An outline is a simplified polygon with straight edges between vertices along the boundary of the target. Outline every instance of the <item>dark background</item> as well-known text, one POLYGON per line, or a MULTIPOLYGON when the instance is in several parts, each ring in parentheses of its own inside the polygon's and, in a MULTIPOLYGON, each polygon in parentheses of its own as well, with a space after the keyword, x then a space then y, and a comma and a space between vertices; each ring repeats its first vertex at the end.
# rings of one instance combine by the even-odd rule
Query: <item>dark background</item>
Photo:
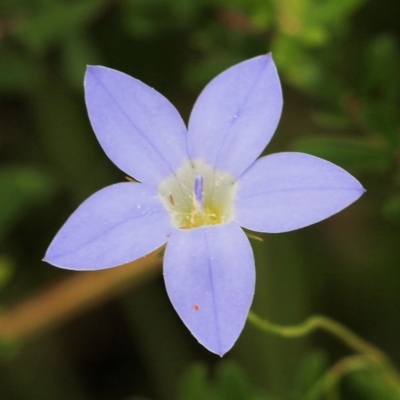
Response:
POLYGON ((198 93, 215 74, 246 58, 272 51, 283 83, 285 105, 279 129, 265 153, 295 150, 317 155, 341 165, 361 181, 368 192, 352 206, 332 218, 302 230, 278 235, 263 235, 264 242, 252 242, 256 254, 257 286, 253 309, 263 317, 280 324, 297 324, 311 314, 322 313, 337 319, 386 352, 395 364, 400 365, 400 142, 400 4, 398 0, 81 0, 3 0, 0 5, 0 396, 4 400, 219 399, 325 399, 367 399, 398 399, 373 370, 345 373, 333 390, 328 384, 319 398, 307 394, 331 366, 351 352, 339 341, 321 332, 299 340, 279 338, 263 333, 248 323, 234 348, 221 360, 198 345, 173 311, 163 285, 161 270, 156 262, 124 279, 113 269, 98 291, 87 298, 87 292, 98 286, 99 273, 88 275, 58 269, 40 261, 51 239, 68 216, 86 197, 104 186, 124 180, 124 174, 107 159, 94 137, 87 117, 83 97, 83 76, 86 64, 98 64, 121 70, 149 84, 170 99, 186 120, 198 93), (64 306, 75 302, 78 306, 68 311, 64 306))

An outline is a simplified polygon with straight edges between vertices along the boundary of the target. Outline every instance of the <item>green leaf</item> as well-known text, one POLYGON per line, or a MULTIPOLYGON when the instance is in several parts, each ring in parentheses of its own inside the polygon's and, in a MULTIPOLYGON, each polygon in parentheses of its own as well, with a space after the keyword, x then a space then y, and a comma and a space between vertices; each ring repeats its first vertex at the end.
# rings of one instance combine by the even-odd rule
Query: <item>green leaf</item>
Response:
POLYGON ((276 398, 268 396, 251 385, 246 376, 238 364, 233 361, 223 361, 218 364, 214 377, 210 380, 207 376, 207 367, 202 364, 194 364, 187 370, 181 382, 179 400, 233 400, 271 400, 276 398))
POLYGON ((397 147, 399 144, 399 130, 398 107, 393 104, 389 104, 385 101, 381 101, 377 98, 369 101, 367 101, 363 104, 360 115, 360 118, 366 130, 371 131, 381 136, 386 140, 390 141, 391 145, 397 147))
POLYGON ((323 374, 327 370, 329 366, 329 362, 327 354, 325 352, 316 350, 309 353, 304 359, 299 368, 296 380, 295 386, 297 390, 301 393, 306 393, 312 386, 323 374))
POLYGON ((396 194, 388 198, 383 205, 382 211, 384 215, 387 219, 396 223, 400 223, 400 194, 396 194))
POLYGON ((95 0, 86 0, 75 2, 50 2, 47 6, 43 7, 35 13, 26 16, 26 20, 22 25, 18 35, 23 42, 34 52, 41 53, 46 50, 49 46, 54 44, 83 29, 88 22, 103 5, 103 1, 95 0))
POLYGON ((0 238, 14 221, 31 206, 40 202, 43 202, 52 195, 55 187, 51 178, 46 174, 36 169, 24 167, 5 167, 0 170, 0 185, 1 189, 0 194, 0 238))
POLYGON ((365 400, 399 400, 398 392, 393 389, 392 387, 382 375, 380 370, 371 369, 366 371, 360 371, 349 376, 348 381, 353 390, 352 390, 358 398, 365 400))
POLYGON ((0 289, 6 285, 11 277, 12 276, 13 268, 14 267, 11 259, 10 258, 3 255, 0 255, 0 289))
POLYGON ((83 79, 87 64, 88 65, 96 65, 101 63, 100 61, 101 57, 98 53, 95 47, 84 35, 76 34, 68 38, 65 42, 62 48, 62 58, 63 64, 62 66, 66 77, 73 87, 82 90, 83 84, 83 79))
POLYGON ((363 74, 360 83, 360 88, 361 94, 364 99, 362 113, 363 122, 367 128, 385 136, 391 141, 394 146, 399 145, 399 130, 398 110, 400 106, 400 82, 398 78, 398 72, 400 69, 400 56, 399 45, 394 37, 387 35, 381 35, 370 42, 365 50, 363 74))
POLYGON ((54 172, 58 174, 57 178, 61 185, 68 188, 76 197, 80 201, 96 190, 110 183, 111 179, 111 173, 108 167, 109 162, 102 152, 94 144, 94 136, 90 131, 90 125, 84 112, 84 105, 77 102, 70 88, 66 86, 64 82, 49 74, 47 84, 41 86, 41 90, 33 93, 30 99, 30 106, 37 123, 37 130, 40 135, 41 144, 49 160, 53 162, 54 172))
POLYGON ((328 160, 346 169, 354 171, 362 171, 367 170, 381 173, 387 170, 394 161, 394 154, 393 150, 383 142, 372 140, 362 140, 353 138, 337 137, 313 137, 298 140, 292 146, 292 150, 308 153, 328 160))
POLYGON ((121 3, 123 23, 125 29, 128 34, 136 38, 149 38, 157 35, 161 35, 165 32, 188 26, 198 14, 201 5, 191 0, 127 0, 121 3))
POLYGON ((228 400, 232 399, 239 400, 248 400, 251 396, 252 391, 249 384, 246 379, 244 374, 239 365, 232 361, 231 362, 227 361, 220 364, 216 372, 215 380, 215 384, 217 396, 218 399, 228 400))
POLYGON ((240 60, 231 53, 222 51, 215 54, 208 54, 208 57, 194 64, 190 64, 187 66, 185 71, 184 82, 187 88, 197 91, 204 87, 209 81, 219 73, 235 63, 240 62, 240 60))
POLYGON ((11 360, 16 356, 22 351, 22 343, 15 341, 4 341, 0 340, 0 360, 3 361, 7 361, 11 360))
POLYGON ((390 101, 398 101, 399 97, 400 83, 398 76, 398 72, 400 69, 400 58, 399 45, 393 36, 385 35, 381 35, 370 42, 367 47, 365 53, 365 76, 363 82, 365 92, 373 94, 375 102, 377 97, 383 98, 390 101))
POLYGON ((308 12, 309 19, 321 25, 329 26, 333 27, 339 23, 342 23, 367 1, 365 0, 328 0, 321 2, 318 0, 312 0, 309 7, 308 12))
POLYGON ((288 0, 284 1, 278 0, 273 0, 276 12, 275 19, 280 33, 294 37, 303 47, 312 48, 323 46, 334 37, 335 32, 343 25, 351 14, 355 12, 360 5, 367 0, 327 0, 323 1, 317 0, 304 0, 300 1, 294 0, 288 0))
POLYGON ((323 72, 321 68, 321 65, 314 61, 313 59, 307 51, 302 45, 298 38, 283 34, 279 34, 276 38, 272 45, 272 52, 279 69, 285 74, 287 80, 294 85, 306 90, 310 90, 319 85, 322 80, 323 82, 323 72))
POLYGON ((339 113, 329 112, 317 112, 312 115, 313 121, 315 124, 324 128, 335 129, 344 129, 350 127, 350 122, 349 118, 345 115, 339 113))
POLYGON ((179 395, 179 400, 202 400, 207 399, 212 400, 213 398, 209 386, 207 379, 207 367, 203 364, 198 363, 190 366, 184 374, 181 381, 179 395))
POLYGON ((26 54, 14 49, 10 49, 3 45, 0 49, 0 92, 11 93, 26 93, 38 87, 42 81, 42 74, 38 66, 33 59, 26 54))

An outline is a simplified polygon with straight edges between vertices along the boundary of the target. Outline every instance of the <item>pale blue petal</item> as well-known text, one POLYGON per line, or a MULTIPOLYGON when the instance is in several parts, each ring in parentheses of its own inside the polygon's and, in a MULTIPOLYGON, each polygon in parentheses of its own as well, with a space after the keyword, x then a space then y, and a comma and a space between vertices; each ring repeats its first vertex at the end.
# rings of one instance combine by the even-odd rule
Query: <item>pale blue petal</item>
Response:
POLYGON ((140 81, 118 71, 103 67, 89 66, 85 76, 85 96, 89 117, 95 133, 101 145, 108 156, 119 168, 139 181, 151 184, 157 184, 164 178, 173 174, 187 159, 187 132, 183 121, 174 106, 164 97, 156 91, 140 81))
POLYGON ((245 61, 228 69, 219 75, 209 83, 200 95, 193 109, 189 122, 188 148, 191 159, 199 159, 221 170, 228 171, 235 177, 239 177, 242 173, 260 154, 272 138, 280 118, 283 102, 280 82, 272 56, 268 54, 245 61))
POLYGON ((96 270, 113 267, 130 262, 146 255, 166 243, 168 236, 172 230, 170 219, 154 188, 137 183, 120 183, 105 188, 96 193, 83 202, 67 221, 57 234, 46 253, 44 260, 58 267, 75 270, 96 270))
POLYGON ((175 309, 185 324, 198 341, 209 350, 221 356, 231 348, 243 329, 253 298, 255 282, 255 272, 253 252, 246 236, 240 227, 234 223, 224 225, 210 226, 189 230, 179 230, 172 233, 165 252, 164 263, 164 278, 168 294, 175 309))
POLYGON ((341 168, 327 161, 307 154, 292 152, 284 152, 270 155, 259 159, 240 179, 238 183, 238 190, 235 205, 235 219, 241 226, 256 231, 272 233, 291 231, 313 224, 329 217, 347 207, 361 196, 365 191, 359 182, 351 175, 341 168))

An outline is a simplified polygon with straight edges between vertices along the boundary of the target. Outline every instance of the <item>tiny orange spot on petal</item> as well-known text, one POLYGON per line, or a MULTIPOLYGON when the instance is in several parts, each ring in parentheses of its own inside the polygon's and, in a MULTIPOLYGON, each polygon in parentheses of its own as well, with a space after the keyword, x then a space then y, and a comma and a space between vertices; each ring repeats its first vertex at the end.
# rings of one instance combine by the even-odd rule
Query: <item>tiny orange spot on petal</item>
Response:
POLYGON ((195 303, 194 308, 196 311, 199 311, 200 307, 196 304, 195 303))

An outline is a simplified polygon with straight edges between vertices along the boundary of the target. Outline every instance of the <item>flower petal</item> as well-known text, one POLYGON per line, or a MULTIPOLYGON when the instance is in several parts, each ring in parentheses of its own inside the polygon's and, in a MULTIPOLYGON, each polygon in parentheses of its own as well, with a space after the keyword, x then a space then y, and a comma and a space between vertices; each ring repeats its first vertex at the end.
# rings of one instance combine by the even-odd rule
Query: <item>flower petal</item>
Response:
POLYGON ((235 203, 235 220, 242 226, 251 230, 272 233, 286 232, 304 227, 315 223, 327 218, 348 206, 360 197, 365 191, 359 182, 343 169, 327 161, 307 154, 292 152, 286 152, 269 155, 260 159, 239 179, 237 197, 235 203))
POLYGON ((244 326, 253 298, 255 282, 255 271, 253 254, 249 241, 240 227, 234 223, 224 225, 210 226, 188 230, 178 230, 173 232, 167 246, 164 259, 164 277, 168 294, 175 309, 185 324, 198 341, 209 350, 222 356, 233 346, 244 326))
POLYGON ((186 129, 183 121, 174 106, 158 92, 138 80, 118 71, 103 67, 95 66, 89 66, 85 76, 85 98, 91 124, 100 143, 109 158, 122 170, 139 181, 151 184, 157 184, 164 178, 170 175, 187 160, 186 129))
POLYGON ((156 190, 151 187, 136 183, 120 183, 105 188, 96 193, 83 202, 67 221, 57 234, 46 253, 44 260, 58 267, 75 270, 98 270, 124 264, 144 256, 164 244, 172 229, 169 216, 158 197, 156 190))
POLYGON ((200 159, 221 170, 227 171, 237 178, 261 153, 272 137, 279 122, 283 102, 280 82, 272 56, 269 54, 248 60, 230 68, 218 76, 209 83, 200 95, 193 109, 189 122, 188 148, 191 159, 200 159))

